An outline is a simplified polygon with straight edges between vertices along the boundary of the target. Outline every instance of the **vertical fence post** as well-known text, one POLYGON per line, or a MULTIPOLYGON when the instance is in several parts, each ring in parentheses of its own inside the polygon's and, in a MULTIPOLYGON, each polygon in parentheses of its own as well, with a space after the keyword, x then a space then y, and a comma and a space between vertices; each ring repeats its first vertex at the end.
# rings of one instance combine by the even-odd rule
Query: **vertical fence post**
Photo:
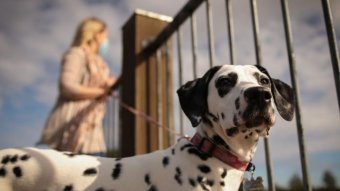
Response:
POLYGON ((114 149, 113 144, 115 138, 113 137, 115 137, 114 130, 115 111, 114 110, 114 101, 111 97, 108 102, 110 106, 109 105, 110 109, 109 126, 109 130, 110 136, 109 134, 110 139, 108 148, 110 149, 114 149))
POLYGON ((195 15, 192 15, 190 19, 191 37, 192 52, 193 66, 193 76, 195 80, 197 77, 197 38, 196 23, 196 19, 195 15))
MULTIPOLYGON (((173 100, 173 94, 174 90, 173 85, 173 65, 172 58, 173 60, 172 52, 170 49, 172 46, 172 41, 167 41, 165 47, 165 64, 166 76, 165 74, 166 84, 165 83, 164 87, 166 90, 166 106, 167 111, 165 112, 167 115, 166 119, 167 119, 166 123, 167 127, 174 131, 175 131, 174 124, 174 119, 173 100)), ((172 146, 175 142, 175 135, 174 135, 170 133, 168 143, 172 146)))
MULTIPOLYGON (((172 19, 166 16, 139 10, 136 11, 123 27, 123 62, 122 71, 121 98, 123 102, 157 119, 157 100, 153 98, 157 96, 156 80, 155 59, 152 57, 145 58, 139 54, 144 50, 143 43, 156 37, 168 24, 172 19)), ((121 143, 122 157, 133 156, 131 155, 142 154, 153 151, 158 149, 158 129, 155 125, 149 124, 143 119, 134 115, 126 110, 122 109, 120 110, 121 122, 121 143)))
POLYGON ((334 31, 333 21, 329 0, 321 0, 322 4, 325 22, 327 33, 331 58, 334 76, 335 83, 337 95, 339 112, 340 114, 340 70, 337 44, 336 40, 335 29, 334 31))
POLYGON ((232 9, 231 4, 231 0, 226 0, 226 12, 227 28, 229 40, 229 46, 230 60, 230 64, 232 65, 236 64, 235 52, 234 45, 234 35, 233 24, 232 9))
POLYGON ((251 16, 253 27, 254 42, 255 48, 256 63, 260 65, 262 64, 262 63, 261 54, 262 56, 261 49, 259 39, 259 23, 258 18, 257 5, 257 1, 255 0, 250 0, 251 12, 251 16))
MULTIPOLYGON (((252 21, 253 27, 254 42, 255 48, 256 62, 258 65, 262 65, 261 53, 261 49, 259 39, 259 25, 258 21, 257 4, 256 0, 250 0, 251 10, 252 21)), ((266 165, 268 181, 268 189, 272 191, 274 191, 276 190, 275 186, 274 181, 272 170, 272 165, 270 153, 269 138, 264 138, 264 147, 265 151, 266 165)))
MULTIPOLYGON (((181 46, 181 33, 179 28, 178 27, 177 34, 177 43, 178 49, 177 47, 178 53, 178 71, 179 87, 183 85, 183 81, 182 66, 182 53, 181 46)), ((183 120, 183 113, 179 107, 179 116, 180 130, 180 134, 184 135, 183 120)))
POLYGON ((212 15, 211 0, 206 0, 206 9, 208 33, 208 38, 209 52, 209 56, 210 66, 211 68, 214 64, 214 59, 215 54, 214 43, 213 27, 212 20, 212 15))
POLYGON ((293 40, 292 39, 292 35, 289 17, 289 11, 288 6, 286 0, 281 0, 281 5, 283 17, 283 21, 286 39, 287 51, 289 63, 290 72, 291 80, 295 95, 296 105, 296 111, 295 113, 297 126, 299 146, 300 153, 300 157, 302 169, 304 188, 305 191, 310 191, 312 190, 309 179, 308 167, 307 162, 307 158, 305 148, 304 137, 304 133, 302 123, 301 113, 300 106, 300 102, 299 89, 296 78, 296 74, 295 61, 294 52, 292 44, 293 40))
MULTIPOLYGON (((158 124, 163 124, 163 117, 162 119, 163 114, 162 109, 163 111, 163 107, 162 84, 162 64, 161 62, 162 50, 157 50, 156 53, 156 65, 157 87, 157 120, 158 124)), ((164 139, 163 133, 164 129, 158 131, 158 148, 160 149, 164 149, 164 144, 163 137, 164 139)))

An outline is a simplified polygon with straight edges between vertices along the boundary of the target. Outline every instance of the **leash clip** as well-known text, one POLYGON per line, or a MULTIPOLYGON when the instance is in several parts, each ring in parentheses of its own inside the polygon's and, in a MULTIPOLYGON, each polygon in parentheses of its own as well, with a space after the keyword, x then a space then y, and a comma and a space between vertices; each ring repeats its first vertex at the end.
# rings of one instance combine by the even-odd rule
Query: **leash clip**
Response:
POLYGON ((251 172, 249 173, 253 174, 256 168, 256 166, 251 162, 249 162, 248 167, 247 165, 246 171, 251 172))
POLYGON ((250 179, 248 179, 244 177, 243 184, 243 190, 246 191, 264 191, 263 178, 260 176, 255 178, 254 176, 255 166, 253 163, 249 162, 248 166, 247 167, 246 171, 250 172, 250 179))

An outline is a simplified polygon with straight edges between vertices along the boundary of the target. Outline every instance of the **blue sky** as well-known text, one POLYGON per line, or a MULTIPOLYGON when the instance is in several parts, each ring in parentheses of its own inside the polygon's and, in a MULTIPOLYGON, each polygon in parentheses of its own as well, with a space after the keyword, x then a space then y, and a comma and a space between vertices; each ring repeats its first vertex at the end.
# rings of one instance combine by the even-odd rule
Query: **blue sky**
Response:
MULTIPOLYGON (((0 148, 23 146, 33 146, 40 135, 45 120, 54 103, 57 93, 57 81, 61 56, 67 49, 73 37, 76 25, 84 18, 90 16, 96 16, 106 21, 110 29, 110 53, 106 58, 114 75, 119 75, 121 66, 121 28, 136 8, 138 8, 170 16, 174 16, 183 5, 185 1, 177 0, 170 1, 148 0, 92 0, 78 1, 29 0, 23 1, 2 0, 0 5, 0 148)), ((328 47, 320 0, 301 0, 299 1, 289 1, 292 23, 293 36, 301 98, 302 113, 310 175, 313 185, 321 185, 322 172, 329 169, 340 181, 340 171, 335 169, 340 168, 340 122, 328 47)), ((273 76, 290 83, 287 56, 281 17, 280 4, 278 0, 273 1, 259 0, 258 4, 260 25, 263 63, 269 70, 273 76)), ((301 175, 295 122, 286 122, 279 118, 277 124, 271 131, 270 142, 276 182, 281 185, 287 185, 289 178, 294 174, 301 175)), ((243 1, 233 1, 234 12, 236 59, 237 64, 255 64, 254 49, 248 1, 243 1)), ((216 54, 216 64, 228 64, 229 58, 225 21, 224 0, 213 0, 213 18, 216 54)), ((197 10, 198 29, 198 71, 202 75, 208 68, 207 35, 205 24, 205 7, 203 6, 197 10)), ((183 47, 184 63, 190 63, 185 65, 185 71, 190 71, 191 53, 188 21, 182 28, 184 42, 183 47)), ((261 142, 253 162, 258 166, 256 174, 266 177, 263 149, 261 142)), ((338 43, 340 38, 340 11, 333 11, 334 20, 336 28, 338 43)), ((333 10, 340 10, 340 5, 339 1, 331 1, 333 10)), ((186 120, 186 134, 192 134, 193 130, 186 120)), ((194 78, 189 72, 184 77, 185 81, 194 78)), ((174 107, 178 112, 178 106, 174 107)))

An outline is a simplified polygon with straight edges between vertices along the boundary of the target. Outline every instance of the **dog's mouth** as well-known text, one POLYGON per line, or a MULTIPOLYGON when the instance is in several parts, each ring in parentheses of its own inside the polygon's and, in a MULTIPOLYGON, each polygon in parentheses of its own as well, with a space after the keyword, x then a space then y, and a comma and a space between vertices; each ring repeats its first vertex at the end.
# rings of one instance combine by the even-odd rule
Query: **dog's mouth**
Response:
POLYGON ((244 125, 246 128, 250 128, 262 126, 270 127, 274 125, 275 120, 274 113, 274 109, 269 105, 263 106, 265 107, 260 107, 256 105, 249 105, 242 115, 242 120, 244 123, 244 125))

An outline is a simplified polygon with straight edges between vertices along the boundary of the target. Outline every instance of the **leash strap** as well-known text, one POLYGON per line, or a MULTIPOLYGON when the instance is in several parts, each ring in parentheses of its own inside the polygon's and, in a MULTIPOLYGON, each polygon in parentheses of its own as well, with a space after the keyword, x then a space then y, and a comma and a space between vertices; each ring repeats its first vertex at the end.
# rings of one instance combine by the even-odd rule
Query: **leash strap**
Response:
POLYGON ((137 116, 142 118, 148 122, 153 124, 157 126, 158 128, 163 129, 173 134, 182 137, 180 136, 184 136, 183 135, 169 128, 162 124, 161 124, 156 120, 155 119, 144 112, 140 111, 125 103, 121 100, 119 96, 115 95, 112 92, 111 96, 115 99, 118 100, 121 107, 125 109, 131 113, 137 116))

